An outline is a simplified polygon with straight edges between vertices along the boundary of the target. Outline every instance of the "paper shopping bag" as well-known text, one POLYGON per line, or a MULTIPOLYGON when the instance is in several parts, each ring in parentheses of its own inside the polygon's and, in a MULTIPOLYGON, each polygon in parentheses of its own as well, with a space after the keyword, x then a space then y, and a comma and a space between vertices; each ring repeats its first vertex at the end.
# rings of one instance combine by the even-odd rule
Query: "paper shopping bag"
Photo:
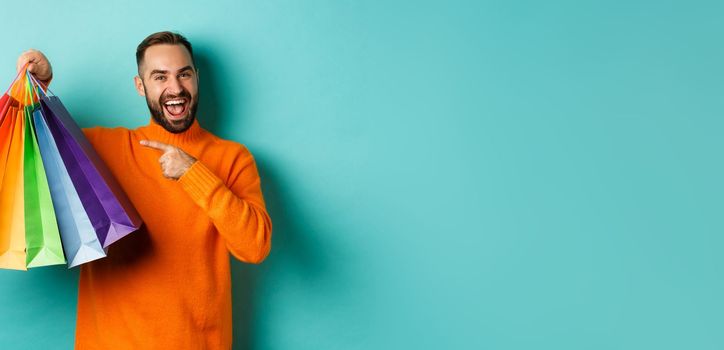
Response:
POLYGON ((32 121, 33 110, 38 108, 39 104, 25 106, 24 111, 25 132, 24 137, 24 206, 26 245, 26 264, 28 268, 66 263, 62 248, 55 214, 45 170, 40 153, 32 121))
POLYGON ((7 154, 7 159, 2 170, 4 175, 0 189, 0 268, 26 270, 25 235, 24 208, 23 167, 23 150, 24 136, 23 121, 24 111, 16 107, 10 107, 3 119, 1 134, 9 135, 6 142, 2 143, 5 148, 0 150, 3 154, 7 154))
POLYGON ((106 256, 89 217, 84 208, 78 193, 75 188, 59 152, 58 148, 40 108, 34 111, 33 120, 40 150, 43 161, 59 228, 62 240, 63 248, 69 267, 74 267, 106 256))
POLYGON ((63 105, 56 96, 43 96, 40 101, 46 122, 58 146, 58 150, 78 192, 103 248, 107 247, 119 239, 136 230, 141 226, 141 218, 115 179, 63 105))
POLYGON ((5 165, 7 161, 7 157, 8 155, 7 151, 9 146, 10 138, 12 131, 7 125, 3 128, 3 124, 6 119, 5 116, 9 109, 11 105, 11 100, 8 94, 4 94, 0 99, 0 189, 2 188, 2 184, 3 180, 5 165))

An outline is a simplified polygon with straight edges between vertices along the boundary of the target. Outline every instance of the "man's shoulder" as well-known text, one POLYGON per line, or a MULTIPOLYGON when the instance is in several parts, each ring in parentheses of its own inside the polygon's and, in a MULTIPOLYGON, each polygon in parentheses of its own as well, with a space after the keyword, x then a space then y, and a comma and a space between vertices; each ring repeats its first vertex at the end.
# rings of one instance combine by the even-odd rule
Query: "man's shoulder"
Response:
POLYGON ((131 130, 123 127, 113 127, 93 126, 95 127, 81 128, 86 138, 97 148, 100 144, 107 144, 116 142, 125 138, 130 135, 131 130))
POLYGON ((87 137, 103 136, 118 135, 124 135, 129 134, 131 130, 123 127, 113 127, 96 126, 92 127, 81 128, 83 132, 87 137))
POLYGON ((214 147, 218 149, 218 151, 227 155, 233 154, 238 156, 245 155, 252 156, 249 150, 245 144, 235 141, 222 138, 213 134, 210 131, 209 134, 211 137, 214 147))

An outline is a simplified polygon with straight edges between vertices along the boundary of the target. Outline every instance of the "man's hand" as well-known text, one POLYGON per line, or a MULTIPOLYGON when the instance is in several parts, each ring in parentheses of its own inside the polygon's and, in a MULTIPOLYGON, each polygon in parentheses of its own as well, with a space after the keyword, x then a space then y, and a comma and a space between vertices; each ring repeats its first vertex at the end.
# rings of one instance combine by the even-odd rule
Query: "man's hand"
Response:
POLYGON ((28 65, 28 71, 47 86, 52 77, 52 68, 48 59, 43 53, 37 50, 31 49, 22 53, 17 60, 17 72, 19 73, 27 63, 28 65))
POLYGON ((186 172, 196 161, 196 159, 177 147, 153 140, 140 140, 141 145, 159 150, 164 152, 159 160, 163 173, 164 177, 171 179, 177 180, 186 173, 186 172))

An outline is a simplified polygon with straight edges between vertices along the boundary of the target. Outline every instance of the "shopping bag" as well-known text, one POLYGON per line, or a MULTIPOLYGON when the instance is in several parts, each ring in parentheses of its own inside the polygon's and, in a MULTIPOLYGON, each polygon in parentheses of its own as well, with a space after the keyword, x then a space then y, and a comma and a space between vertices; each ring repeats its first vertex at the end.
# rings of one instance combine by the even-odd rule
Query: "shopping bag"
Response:
POLYGON ((12 135, 11 129, 7 126, 10 124, 3 124, 6 120, 5 116, 12 103, 8 94, 4 94, 0 99, 0 189, 2 188, 2 184, 3 180, 5 165, 7 161, 7 157, 8 155, 7 150, 9 146, 10 139, 11 133, 12 135))
POLYGON ((117 182, 65 108, 57 97, 45 95, 40 100, 43 115, 51 132, 58 146, 59 152, 77 190, 103 248, 107 248, 111 244, 141 227, 141 218, 117 182))
POLYGON ((105 257, 110 245, 139 228, 142 223, 139 215, 121 188, 58 98, 46 93, 46 88, 27 72, 26 66, 12 82, 9 89, 0 98, 0 268, 26 270, 27 268, 66 263, 71 267, 105 257))
POLYGON ((63 248, 69 267, 74 267, 84 263, 105 257, 106 255, 96 235, 95 230, 84 208, 78 193, 62 160, 57 146, 42 114, 42 108, 34 110, 33 119, 38 142, 50 189, 51 195, 62 240, 63 248))
POLYGON ((62 248, 55 214, 45 170, 43 164, 32 121, 32 114, 35 109, 39 108, 39 103, 26 106, 23 110, 25 126, 24 142, 24 208, 26 243, 26 264, 28 268, 66 263, 62 248))
POLYGON ((24 112, 16 107, 10 107, 3 120, 3 126, 10 135, 6 149, 2 150, 7 156, 4 169, 0 169, 4 174, 0 191, 0 268, 26 270, 24 206, 23 169, 23 144, 24 140, 23 117, 24 112))

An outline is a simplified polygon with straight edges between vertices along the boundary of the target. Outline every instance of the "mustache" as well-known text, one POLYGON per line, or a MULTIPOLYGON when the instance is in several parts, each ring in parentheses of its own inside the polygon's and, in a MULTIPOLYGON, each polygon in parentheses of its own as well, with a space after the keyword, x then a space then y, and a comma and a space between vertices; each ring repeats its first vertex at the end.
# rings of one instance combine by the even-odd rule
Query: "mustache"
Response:
POLYGON ((189 92, 183 89, 180 93, 176 94, 165 94, 159 97, 159 104, 163 105, 163 102, 169 100, 179 98, 185 98, 189 101, 191 101, 191 96, 189 92))

